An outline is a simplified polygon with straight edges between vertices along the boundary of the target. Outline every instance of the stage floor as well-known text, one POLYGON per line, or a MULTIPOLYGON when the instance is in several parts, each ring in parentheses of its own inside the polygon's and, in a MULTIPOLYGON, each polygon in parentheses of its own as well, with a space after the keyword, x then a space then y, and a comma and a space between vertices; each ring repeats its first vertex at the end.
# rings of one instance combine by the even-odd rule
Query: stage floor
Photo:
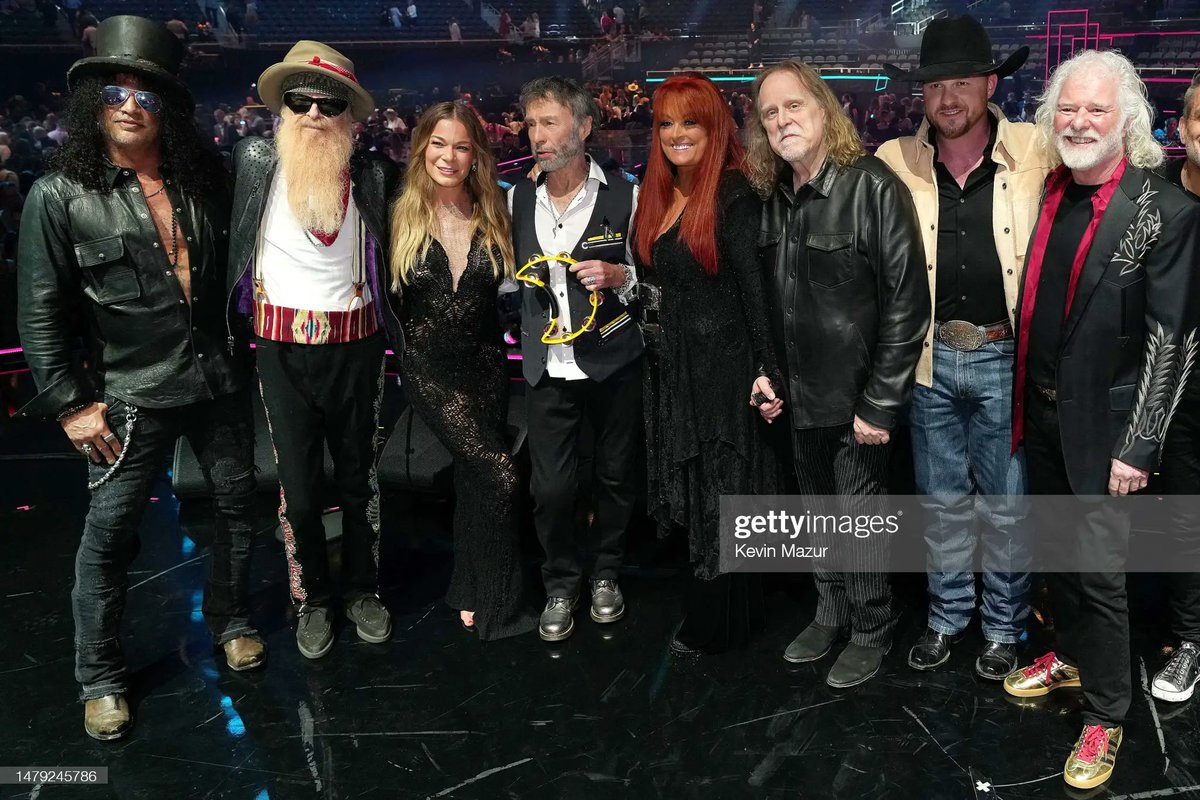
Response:
POLYGON ((919 674, 905 666, 906 651, 924 624, 923 577, 907 576, 897 582, 904 613, 897 640, 880 676, 858 689, 839 692, 823 684, 830 661, 791 666, 780 657, 787 643, 811 618, 814 597, 805 577, 770 582, 770 628, 747 650, 689 662, 668 654, 682 586, 682 543, 659 543, 643 522, 631 536, 629 565, 621 580, 630 607, 624 622, 600 627, 580 612, 576 635, 552 646, 531 635, 495 643, 479 643, 440 600, 450 572, 448 503, 392 497, 386 502, 381 595, 395 614, 395 636, 387 645, 364 644, 343 627, 331 654, 318 662, 305 661, 295 649, 281 547, 268 533, 258 538, 253 574, 254 620, 267 639, 271 659, 263 671, 235 674, 213 655, 200 613, 207 522, 185 518, 164 484, 145 519, 124 622, 125 655, 133 674, 135 729, 127 739, 106 745, 85 736, 72 673, 72 623, 69 601, 74 555, 85 506, 81 464, 52 460, 1 462, 3 567, 0 571, 2 766, 108 766, 107 787, 0 786, 2 798, 84 797, 159 800, 302 798, 901 798, 1200 797, 1200 715, 1196 704, 1156 704, 1137 682, 1160 665, 1157 639, 1142 616, 1134 653, 1135 699, 1114 778, 1105 790, 1074 794, 1061 782, 1061 767, 1080 729, 1077 691, 1067 690, 1038 703, 1015 704, 998 686, 975 678, 972 666, 981 639, 976 626, 940 672, 919 674))

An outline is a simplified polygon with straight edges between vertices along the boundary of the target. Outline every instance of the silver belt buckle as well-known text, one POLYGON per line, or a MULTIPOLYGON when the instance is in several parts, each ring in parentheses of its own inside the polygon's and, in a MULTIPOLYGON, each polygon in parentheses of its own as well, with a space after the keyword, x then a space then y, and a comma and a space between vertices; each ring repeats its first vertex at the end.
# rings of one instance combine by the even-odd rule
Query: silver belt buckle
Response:
POLYGON ((942 342, 953 349, 961 351, 973 351, 979 349, 986 341, 985 333, 978 326, 962 320, 953 320, 943 323, 938 330, 938 335, 942 342))

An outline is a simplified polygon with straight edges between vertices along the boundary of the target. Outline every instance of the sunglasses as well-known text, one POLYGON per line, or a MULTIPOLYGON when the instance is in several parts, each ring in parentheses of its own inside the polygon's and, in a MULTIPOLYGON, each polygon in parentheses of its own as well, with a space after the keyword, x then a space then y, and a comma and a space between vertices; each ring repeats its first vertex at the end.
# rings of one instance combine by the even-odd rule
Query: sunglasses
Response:
POLYGON ((286 93, 283 98, 284 105, 295 114, 302 115, 309 112, 313 104, 317 106, 319 113, 326 117, 335 117, 345 112, 349 105, 347 100, 335 98, 316 98, 300 93, 286 93))
POLYGON ((102 99, 107 106, 118 107, 124 104, 132 94, 140 107, 149 113, 157 115, 163 110, 163 100, 157 93, 146 91, 135 91, 125 87, 109 85, 102 88, 102 99))

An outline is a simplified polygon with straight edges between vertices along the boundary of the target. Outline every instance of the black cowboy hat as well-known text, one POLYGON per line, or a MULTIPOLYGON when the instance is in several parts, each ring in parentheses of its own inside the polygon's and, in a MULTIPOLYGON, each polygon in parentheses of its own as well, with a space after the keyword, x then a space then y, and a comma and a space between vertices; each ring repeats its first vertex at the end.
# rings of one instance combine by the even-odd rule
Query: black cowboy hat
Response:
POLYGON ((79 60, 70 67, 67 74, 68 87, 73 91, 80 79, 97 74, 131 73, 148 77, 191 98, 190 93, 177 75, 184 56, 184 47, 177 37, 162 24, 142 17, 127 15, 108 17, 98 25, 96 31, 96 55, 79 60))
POLYGON ((919 69, 907 72, 891 64, 884 64, 883 69, 891 80, 920 82, 995 74, 1001 79, 1017 70, 1026 60, 1031 49, 1027 46, 1020 47, 999 64, 993 60, 990 38, 981 23, 969 15, 931 20, 922 38, 919 69))

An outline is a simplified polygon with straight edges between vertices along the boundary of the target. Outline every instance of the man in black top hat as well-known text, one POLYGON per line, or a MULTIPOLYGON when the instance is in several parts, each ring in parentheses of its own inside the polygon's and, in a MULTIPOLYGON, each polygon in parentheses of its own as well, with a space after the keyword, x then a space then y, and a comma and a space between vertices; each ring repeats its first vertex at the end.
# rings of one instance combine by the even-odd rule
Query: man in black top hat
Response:
POLYGON ((181 434, 189 438, 214 497, 217 514, 203 608, 213 642, 224 649, 227 664, 236 671, 259 667, 266 653, 248 618, 247 586, 254 491, 252 427, 243 348, 228 348, 221 307, 229 213, 228 179, 216 153, 199 136, 192 119, 195 102, 176 74, 184 49, 164 26, 136 16, 115 16, 99 25, 97 55, 75 63, 68 72, 70 136, 54 163, 55 170, 34 184, 23 212, 19 263, 19 328, 25 355, 41 393, 22 412, 57 419, 77 450, 88 460, 91 501, 76 560, 76 581, 72 596, 75 622, 76 673, 85 707, 85 731, 96 740, 120 739, 131 728, 127 677, 118 637, 131 561, 136 554, 140 519, 165 457, 181 434), (74 340, 83 333, 89 370, 77 368, 74 340))
POLYGON ((927 628, 909 652, 908 665, 917 670, 935 670, 949 659, 951 644, 961 638, 974 615, 977 598, 973 568, 978 526, 983 568, 981 618, 985 644, 976 661, 977 675, 1001 682, 1016 665, 1016 647, 1029 617, 1030 575, 1023 512, 1026 482, 1023 452, 1012 453, 1007 433, 1011 425, 1014 313, 1026 248, 1050 160, 1032 123, 1010 123, 999 107, 989 102, 1001 80, 1021 66, 1030 48, 1022 46, 1001 63, 993 60, 989 35, 975 18, 964 16, 933 20, 923 35, 920 68, 909 73, 885 64, 891 79, 920 82, 925 116, 917 135, 886 142, 876 153, 908 186, 916 207, 925 249, 932 318, 917 371, 910 416, 916 488, 930 519, 926 529, 929 606, 927 628))

